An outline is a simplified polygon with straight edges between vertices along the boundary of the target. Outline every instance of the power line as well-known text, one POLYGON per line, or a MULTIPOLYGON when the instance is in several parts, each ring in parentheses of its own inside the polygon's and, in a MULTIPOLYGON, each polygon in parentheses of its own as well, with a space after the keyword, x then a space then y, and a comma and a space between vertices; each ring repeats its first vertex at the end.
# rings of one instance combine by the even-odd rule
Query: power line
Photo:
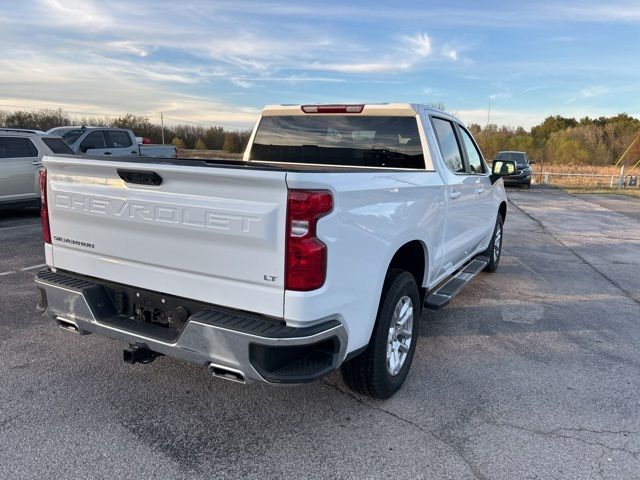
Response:
POLYGON ((640 131, 638 134, 629 146, 615 164, 614 166, 618 166, 624 157, 636 142, 640 137, 640 131))

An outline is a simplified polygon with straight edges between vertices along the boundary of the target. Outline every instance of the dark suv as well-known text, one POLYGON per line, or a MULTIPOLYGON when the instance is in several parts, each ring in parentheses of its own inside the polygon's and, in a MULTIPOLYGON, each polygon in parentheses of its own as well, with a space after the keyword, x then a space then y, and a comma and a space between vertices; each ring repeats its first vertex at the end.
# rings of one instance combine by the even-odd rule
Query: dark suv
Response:
POLYGON ((532 171, 531 166, 534 162, 530 160, 525 152, 511 151, 501 151, 496 155, 495 160, 510 160, 516 162, 517 174, 504 177, 503 178, 505 186, 508 185, 518 185, 523 186, 526 188, 530 188, 531 184, 531 177, 532 171))

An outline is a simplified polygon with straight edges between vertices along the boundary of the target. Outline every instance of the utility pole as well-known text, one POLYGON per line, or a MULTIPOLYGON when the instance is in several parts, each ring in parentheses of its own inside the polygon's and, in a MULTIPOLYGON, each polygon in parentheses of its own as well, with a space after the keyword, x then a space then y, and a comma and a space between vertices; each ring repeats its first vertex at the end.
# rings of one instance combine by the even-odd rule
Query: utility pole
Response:
POLYGON ((162 144, 165 144, 164 129, 163 117, 163 113, 161 111, 161 130, 162 144))
POLYGON ((483 136, 483 147, 486 153, 487 148, 488 138, 487 139, 488 131, 488 126, 490 121, 491 103, 491 96, 489 96, 489 104, 487 118, 487 122, 485 128, 485 130, 483 136))

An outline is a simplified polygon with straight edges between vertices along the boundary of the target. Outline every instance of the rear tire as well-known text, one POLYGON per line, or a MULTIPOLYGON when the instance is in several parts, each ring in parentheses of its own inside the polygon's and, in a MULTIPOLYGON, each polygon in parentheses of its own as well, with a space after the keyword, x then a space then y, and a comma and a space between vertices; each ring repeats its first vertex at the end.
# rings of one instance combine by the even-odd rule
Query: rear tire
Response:
POLYGON ((489 257, 489 262, 483 270, 492 273, 496 271, 498 267, 501 256, 502 249, 503 229, 503 219, 501 214, 497 215, 496 223, 490 245, 481 255, 489 257))
POLYGON ((406 271, 390 268, 385 279, 376 321, 370 341, 365 351, 342 365, 341 370, 343 379, 351 389, 361 394, 380 399, 390 398, 403 384, 407 376, 415 352, 418 335, 418 326, 421 310, 419 291, 413 276, 406 271))

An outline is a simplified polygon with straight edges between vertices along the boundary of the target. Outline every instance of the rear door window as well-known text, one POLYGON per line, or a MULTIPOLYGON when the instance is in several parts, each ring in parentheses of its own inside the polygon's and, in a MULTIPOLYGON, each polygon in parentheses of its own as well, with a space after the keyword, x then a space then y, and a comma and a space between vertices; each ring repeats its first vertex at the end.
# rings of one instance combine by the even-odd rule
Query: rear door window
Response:
POLYGON ((102 149, 106 148, 106 143, 103 131, 95 131, 88 134, 86 138, 81 142, 80 148, 84 150, 91 149, 102 149))
POLYGON ((36 148, 30 140, 26 138, 16 137, 6 137, 2 136, 0 139, 0 158, 31 158, 39 156, 36 148))
POLYGON ((425 169, 422 146, 416 117, 322 115, 292 115, 290 116, 266 116, 262 118, 257 130, 250 154, 250 160, 266 161, 282 163, 297 163, 386 168, 425 169))
POLYGON ((460 125, 459 130, 467 155, 469 165, 470 173, 483 174, 485 173, 485 166, 481 154, 469 133, 460 125))
POLYGON ((437 139, 444 162, 448 169, 455 173, 466 173, 465 165, 463 161, 463 157, 461 151, 455 132, 454 126, 451 121, 436 117, 432 117, 432 122, 437 139))
POLYGON ((131 146, 132 142, 129 134, 125 131, 110 131, 106 133, 108 138, 107 144, 107 148, 123 148, 131 146))

